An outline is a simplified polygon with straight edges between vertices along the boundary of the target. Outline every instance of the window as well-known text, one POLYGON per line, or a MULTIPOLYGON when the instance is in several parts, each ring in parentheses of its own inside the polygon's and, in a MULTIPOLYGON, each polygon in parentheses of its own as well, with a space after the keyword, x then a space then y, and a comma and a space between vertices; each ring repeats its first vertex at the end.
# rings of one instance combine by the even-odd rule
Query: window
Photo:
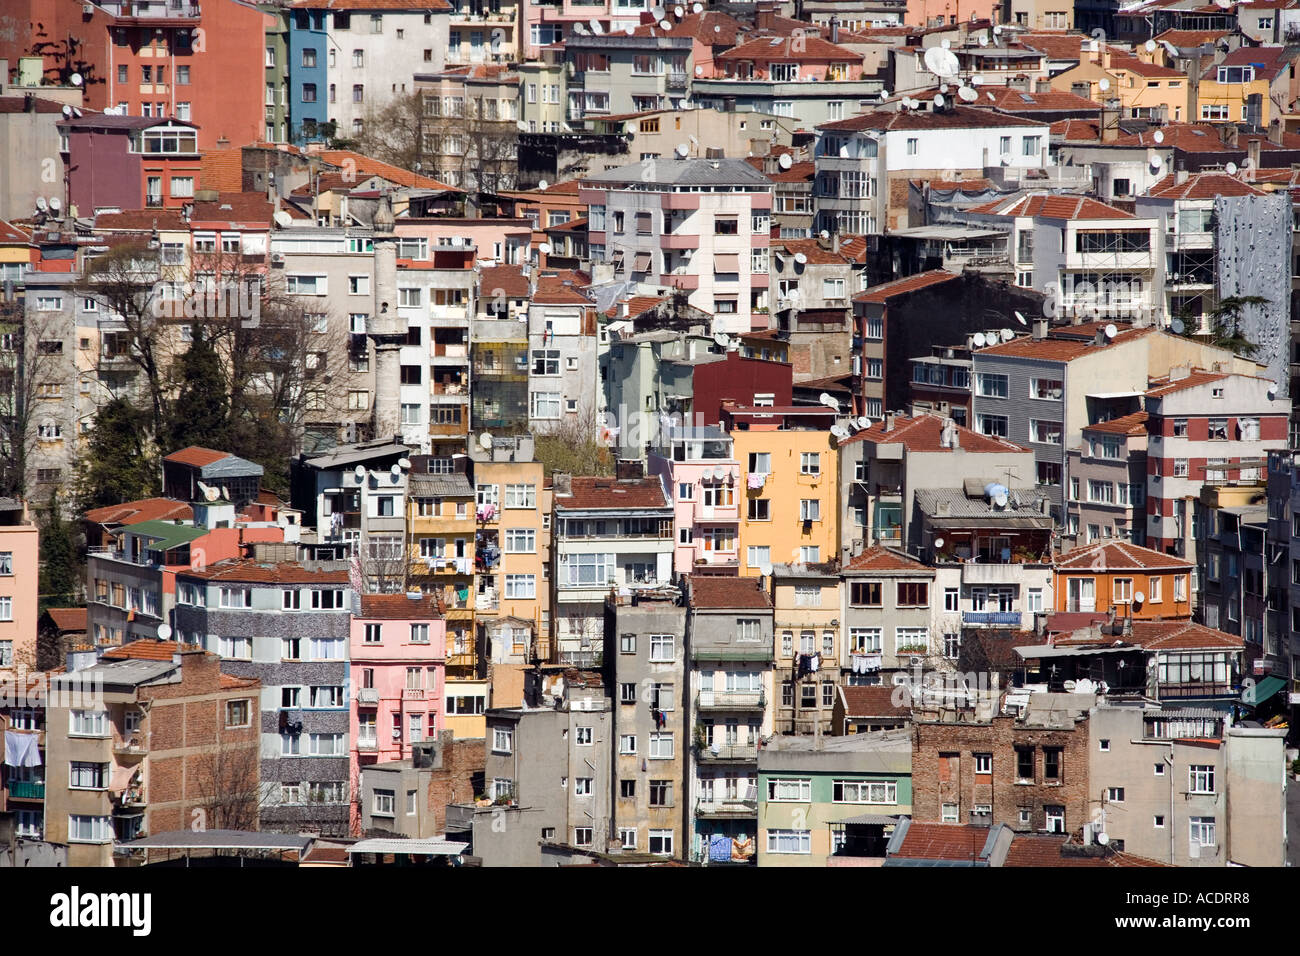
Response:
POLYGON ((979 775, 986 775, 992 773, 992 768, 993 758, 991 753, 974 753, 975 770, 974 772, 979 775))
POLYGON ((345 740, 346 735, 342 733, 313 733, 309 736, 309 746, 308 755, 313 756, 347 756, 347 751, 345 740))
POLYGON ((112 841, 114 837, 109 816, 69 815, 68 820, 68 842, 85 843, 106 843, 112 841))
POLYGON ((1005 438, 1008 434, 1008 420, 1006 416, 982 414, 978 416, 979 431, 985 435, 1005 438))
POLYGON ((1191 765, 1189 769, 1189 792, 1196 794, 1215 794, 1215 769, 1213 765, 1191 765))
POLYGON ((959 805, 955 803, 943 803, 941 807, 941 822, 948 823, 954 823, 958 822, 959 816, 959 805))
POLYGON ((1044 780, 1058 782, 1061 780, 1061 766, 1062 750, 1059 748, 1044 748, 1044 780))
POLYGON ((637 847, 637 828, 619 828, 619 838, 621 848, 627 850, 635 850, 637 847))
POLYGON ((822 603, 822 591, 820 587, 813 585, 797 585, 794 589, 795 607, 820 607, 822 603))
POLYGON ((654 662, 672 662, 675 658, 674 648, 675 644, 675 635, 650 635, 650 650, 649 661, 654 662))
POLYGON ((764 474, 771 474, 771 453, 767 452, 763 453, 750 453, 748 457, 748 471, 751 473, 764 474))
POLYGON ((1026 136, 1022 138, 1022 155, 1028 157, 1033 157, 1038 155, 1040 151, 1041 136, 1026 136))
POLYGON ((509 754, 513 752, 513 730, 498 727, 493 729, 493 742, 492 751, 496 753, 509 754))
POLYGON ((820 453, 801 453, 800 474, 809 475, 820 475, 820 453))
POLYGON ((1188 459, 1184 458, 1175 458, 1173 466, 1173 477, 1188 477, 1188 459))
POLYGON ((805 522, 821 520, 820 511, 820 501, 817 499, 800 499, 800 520, 805 522))
POLYGON ((838 803, 869 804, 897 804, 897 784, 893 782, 879 782, 834 780, 832 786, 833 802, 838 803))
POLYGON ((770 546, 747 546, 747 565, 752 568, 760 568, 770 563, 770 546))
POLYGON ((850 586, 850 604, 857 606, 878 607, 882 606, 882 582, 853 582, 850 586))
POLYGON ((536 553, 536 530, 531 528, 514 528, 506 530, 505 543, 505 553, 536 553))
POLYGON ((651 854, 666 855, 673 855, 673 831, 669 829, 650 829, 649 834, 648 849, 651 854))
POLYGON ((811 778, 771 778, 767 781, 768 797, 769 802, 798 802, 807 803, 811 802, 811 778))
POLYGON ((1044 807, 1046 823, 1046 830, 1050 833, 1065 833, 1065 810, 1063 806, 1055 805, 1048 805, 1044 807))
POLYGON ((649 785, 649 805, 653 807, 671 807, 673 803, 672 780, 652 780, 649 785))
POLYGON ((1223 441, 1228 440, 1228 426, 1226 418, 1212 418, 1208 420, 1208 440, 1223 441))
POLYGON ((231 637, 222 635, 217 638, 216 649, 222 658, 237 660, 252 660, 252 637, 231 637))
POLYGON ((928 582, 898 582, 897 587, 897 605, 901 607, 929 607, 928 592, 928 582))
POLYGON ((375 789, 373 793, 373 800, 372 811, 373 815, 390 816, 395 816, 395 791, 386 789, 375 789))
POLYGON ((1189 817, 1189 845, 1193 847, 1216 847, 1215 817, 1189 817))
MULTIPOLYGON (((636 735, 620 735, 619 742, 619 753, 626 755, 635 755, 637 752, 637 739, 636 735)), ((631 703, 636 703, 634 699, 631 703)), ((625 704, 629 701, 623 701, 625 704)))
POLYGON ((674 736, 670 733, 650 733, 649 738, 649 759, 672 759, 674 755, 674 736))
POLYGON ((529 484, 506 484, 505 489, 505 508, 514 508, 531 509, 536 507, 536 486, 529 484))
POLYGON ((108 764, 102 763, 72 761, 70 765, 69 787, 73 789, 106 789, 108 776, 107 770, 108 764))
POLYGON ((976 382, 976 394, 981 397, 1002 398, 1008 397, 1008 376, 1004 374, 979 373, 975 376, 976 382))
POLYGON ((1125 799, 1125 788, 1121 787, 1109 787, 1107 790, 1107 801, 1113 803, 1123 803, 1125 799))
POLYGON ((770 500, 761 498, 751 498, 748 502, 748 519, 752 521, 766 521, 771 520, 770 515, 770 500))
POLYGON ((232 728, 249 727, 251 722, 251 702, 247 699, 243 700, 226 701, 226 728, 232 728))
POLYGON ((895 654, 927 654, 929 649, 928 627, 895 627, 896 641, 895 654))
POLYGON ((589 796, 593 793, 592 788, 593 778, 587 777, 579 777, 574 779, 575 788, 574 792, 576 796, 589 796))
POLYGON ((811 850, 811 831, 807 830, 781 829, 767 829, 767 852, 774 854, 809 854, 811 850))

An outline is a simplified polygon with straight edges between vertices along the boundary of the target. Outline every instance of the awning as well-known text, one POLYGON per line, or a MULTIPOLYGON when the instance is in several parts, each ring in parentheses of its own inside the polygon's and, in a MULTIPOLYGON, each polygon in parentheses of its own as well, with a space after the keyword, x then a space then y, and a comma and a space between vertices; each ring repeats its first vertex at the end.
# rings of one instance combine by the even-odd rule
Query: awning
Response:
POLYGON ((738 254, 714 254, 713 259, 715 273, 738 273, 740 270, 738 254))
POLYGON ((865 814, 838 821, 832 821, 832 825, 893 825, 897 824, 901 817, 878 814, 865 814))
POLYGON ((360 841, 346 848, 349 854, 368 853, 403 855, 433 855, 454 856, 462 854, 469 847, 469 843, 449 841, 444 839, 395 839, 375 838, 360 841))
POLYGON ((646 272, 650 271, 651 263, 651 253, 647 252, 638 252, 635 256, 633 270, 637 272, 646 272))
POLYGON ((1013 651, 1023 659, 1030 660, 1069 657, 1085 657, 1107 653, 1144 653, 1143 648, 1135 645, 1111 646, 1090 645, 1086 646, 1065 646, 1032 645, 1014 647, 1013 651))
POLYGON ((1287 685, 1285 680, 1275 676, 1268 676, 1261 680, 1252 687, 1247 689, 1242 700, 1249 705, 1257 706, 1263 703, 1287 685))
POLYGON ((138 763, 133 766, 114 766, 112 770, 110 788, 110 792, 117 793, 125 791, 130 785, 133 779, 139 772, 142 765, 138 763))

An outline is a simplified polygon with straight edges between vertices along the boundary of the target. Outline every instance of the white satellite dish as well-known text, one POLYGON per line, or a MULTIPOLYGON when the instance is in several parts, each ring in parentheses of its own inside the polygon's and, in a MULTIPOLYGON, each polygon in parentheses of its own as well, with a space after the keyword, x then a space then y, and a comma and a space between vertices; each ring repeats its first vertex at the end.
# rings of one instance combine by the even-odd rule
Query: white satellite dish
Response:
POLYGON ((857 420, 857 425, 862 429, 870 428, 871 423, 870 418, 866 416, 860 416, 857 420))
POLYGON ((1215 0, 1217 6, 1223 9, 1230 9, 1233 5, 1232 0, 1215 0))
POLYGON ((995 35, 999 35, 1003 32, 1003 28, 1001 24, 998 24, 993 26, 993 32, 995 35))
POLYGON ((933 547, 937 550, 942 549, 945 543, 945 539, 942 537, 936 537, 933 542, 933 547))
POLYGON ((834 410, 839 410, 839 401, 828 393, 822 392, 819 396, 819 403, 834 410))
POLYGON ((994 496, 993 502, 996 507, 1001 508, 1005 508, 1008 503, 1008 495, 1004 492, 1000 492, 994 496))
POLYGON ((73 108, 69 105, 64 105, 62 108, 62 115, 66 118, 70 118, 73 113, 73 108))
POLYGON ((963 86, 958 89, 958 97, 964 102, 970 103, 977 101, 978 97, 977 91, 967 86, 963 86))
POLYGON ((1171 323, 1171 330, 1176 334, 1183 334, 1185 329, 1185 325, 1182 320, 1178 318, 1174 318, 1171 323))
POLYGON ((959 62, 955 54, 945 47, 930 47, 925 53, 923 58, 926 68, 938 77, 947 78, 956 75, 959 68, 959 62))
POLYGON ((624 31, 626 35, 631 36, 635 35, 635 27, 631 26, 627 26, 624 31))
POLYGON ((1100 90, 1104 92, 1109 89, 1110 83, 1109 79, 1102 77, 1098 82, 1098 86, 1100 90))
POLYGON ((976 332, 972 337, 972 344, 977 348, 985 347, 986 341, 984 333, 980 332, 976 332))
POLYGON ((517 123, 517 128, 522 132, 528 132, 528 126, 525 121, 519 120, 517 123))
POLYGON ((1271 400, 1276 398, 1279 388, 1278 384, 1275 382, 1269 384, 1266 391, 1269 399, 1271 400))
POLYGON ((772 563, 766 562, 759 566, 760 573, 765 576, 771 576, 773 569, 772 563))
MULTIPOLYGON (((695 146, 699 146, 699 141, 697 137, 693 134, 689 134, 688 138, 691 144, 695 146)), ((684 103, 685 106, 685 100, 684 103)))
POLYGON ((704 9, 703 4, 699 2, 695 2, 692 6, 692 12, 696 14, 700 14, 704 9))
POLYGON ((939 92, 946 95, 949 91, 949 85, 946 83, 942 83, 939 88, 939 92))
POLYGON ((83 84, 84 80, 81 74, 75 71, 69 78, 70 83, 74 86, 79 87, 83 84))
POLYGON ((981 47, 987 46, 989 41, 987 35, 981 34, 978 38, 978 42, 981 47))
POLYGON ((681 143, 676 146, 674 150, 676 156, 681 159, 688 158, 690 150, 689 147, 686 143, 681 143))
POLYGON ((366 471, 364 466, 359 464, 355 467, 354 472, 355 477, 359 480, 365 479, 366 471))
POLYGON ((1159 172, 1162 167, 1162 162, 1159 157, 1155 156, 1149 157, 1149 164, 1154 172, 1159 172))
POLYGON ((171 626, 166 623, 162 623, 157 626, 156 632, 159 639, 165 641, 171 637, 173 632, 171 626))
POLYGON ((882 89, 880 92, 880 98, 882 102, 888 99, 890 95, 890 91, 887 89, 882 89))
POLYGON ((480 434, 478 441, 481 448, 485 450, 489 450, 493 448, 494 444, 494 440, 492 434, 488 432, 484 432, 480 434))
POLYGON ((46 199, 42 196, 36 197, 35 204, 38 211, 45 212, 48 206, 46 199))
POLYGON ((599 35, 603 34, 603 28, 598 20, 592 18, 589 22, 589 27, 594 35, 599 35))
POLYGON ((587 28, 580 22, 575 22, 573 25, 573 30, 575 34, 582 36, 587 35, 587 28))
POLYGON ((400 478, 401 473, 401 469, 399 465, 395 463, 390 467, 390 472, 394 479, 400 478))
POLYGON ((678 5, 674 7, 674 13, 679 19, 685 15, 685 9, 682 5, 678 5))
POLYGON ((819 233, 819 238, 824 241, 830 239, 830 234, 828 230, 822 229, 819 233))
POLYGON ((1009 152, 1003 153, 1000 159, 1001 165, 1006 166, 1011 166, 1014 162, 1014 155, 1009 152))
POLYGON ((1108 323, 1103 330, 1107 339, 1114 339, 1119 331, 1114 323, 1108 323))
POLYGON ((550 255, 554 248, 548 243, 541 243, 538 247, 539 252, 545 255, 550 255))
POLYGON ((942 93, 940 93, 935 95, 932 102, 936 109, 942 109, 945 103, 945 99, 942 93))
POLYGON ((1000 337, 1003 342, 1009 342, 1016 336, 1011 328, 1004 328, 1000 330, 1000 337))
POLYGON ((988 99, 992 102, 996 102, 996 98, 995 94, 991 91, 987 91, 986 94, 988 99))
POLYGON ((1145 597, 1144 593, 1140 591, 1136 591, 1133 595, 1133 602, 1137 604, 1141 604, 1145 602, 1145 597))
POLYGON ((795 254, 794 259, 797 264, 802 265, 807 264, 807 257, 803 252, 799 252, 795 254))
POLYGON ((1157 45, 1154 39, 1148 39, 1144 45, 1147 52, 1154 52, 1157 46, 1157 45))
POLYGON ((730 338, 725 332, 717 332, 713 334, 713 341, 718 345, 725 348, 730 344, 730 338))
MULTIPOLYGON (((1110 843, 1110 838, 1107 833, 1103 831, 1097 834, 1096 839, 1097 843, 1102 846, 1106 846, 1110 843)), ((1230 0, 1218 0, 1219 4, 1222 5, 1226 2, 1230 4, 1230 0)))
POLYGON ((661 5, 653 6, 650 11, 656 20, 662 20, 666 15, 666 8, 661 5))
POLYGON ((538 182, 538 190, 544 191, 547 189, 549 184, 547 180, 543 179, 538 182))
POLYGON ((1230 176, 1234 176, 1239 171, 1236 163, 1229 161, 1225 167, 1225 172, 1230 176))
POLYGON ((1164 133, 1160 130, 1156 130, 1153 134, 1153 138, 1154 142, 1158 144, 1163 143, 1164 139, 1164 133))
POLYGON ((779 156, 778 163, 779 167, 783 170, 788 170, 793 166, 793 161, 788 153, 784 153, 779 156))
POLYGON ((398 467, 403 470, 409 470, 412 466, 411 459, 403 457, 397 463, 398 467))
POLYGON ((695 68, 695 72, 697 76, 702 76, 704 72, 703 66, 697 65, 695 68))
POLYGON ((848 431, 840 425, 835 425, 830 428, 831 434, 837 439, 841 441, 845 440, 849 435, 848 431))
POLYGON ((1014 311, 1014 315, 1017 320, 1022 326, 1026 326, 1028 323, 1024 316, 1018 311, 1014 311))
POLYGON ((664 19, 659 22, 660 28, 666 31, 671 30, 672 26, 671 20, 664 19))

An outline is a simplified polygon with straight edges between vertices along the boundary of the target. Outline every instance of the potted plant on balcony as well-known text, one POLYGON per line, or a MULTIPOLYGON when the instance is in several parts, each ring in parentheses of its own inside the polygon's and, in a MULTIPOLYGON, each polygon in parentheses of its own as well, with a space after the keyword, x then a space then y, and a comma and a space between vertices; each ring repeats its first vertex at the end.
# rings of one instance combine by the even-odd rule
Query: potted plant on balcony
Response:
POLYGON ((693 733, 693 741, 694 745, 697 750, 702 750, 707 747, 707 735, 704 726, 700 724, 696 724, 693 733))

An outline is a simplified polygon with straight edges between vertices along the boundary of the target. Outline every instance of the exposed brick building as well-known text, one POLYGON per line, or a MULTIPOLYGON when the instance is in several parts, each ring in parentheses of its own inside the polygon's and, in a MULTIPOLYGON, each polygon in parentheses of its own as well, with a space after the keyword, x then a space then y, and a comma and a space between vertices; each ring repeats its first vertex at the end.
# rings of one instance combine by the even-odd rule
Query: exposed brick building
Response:
POLYGON ((1018 831, 1070 832, 1087 822, 1089 769, 1087 718, 1056 710, 1049 722, 1033 712, 1026 721, 1010 716, 995 716, 989 722, 963 723, 931 718, 915 720, 913 748, 913 819, 920 821, 1002 823, 1018 831), (989 816, 973 816, 982 811, 989 816))

